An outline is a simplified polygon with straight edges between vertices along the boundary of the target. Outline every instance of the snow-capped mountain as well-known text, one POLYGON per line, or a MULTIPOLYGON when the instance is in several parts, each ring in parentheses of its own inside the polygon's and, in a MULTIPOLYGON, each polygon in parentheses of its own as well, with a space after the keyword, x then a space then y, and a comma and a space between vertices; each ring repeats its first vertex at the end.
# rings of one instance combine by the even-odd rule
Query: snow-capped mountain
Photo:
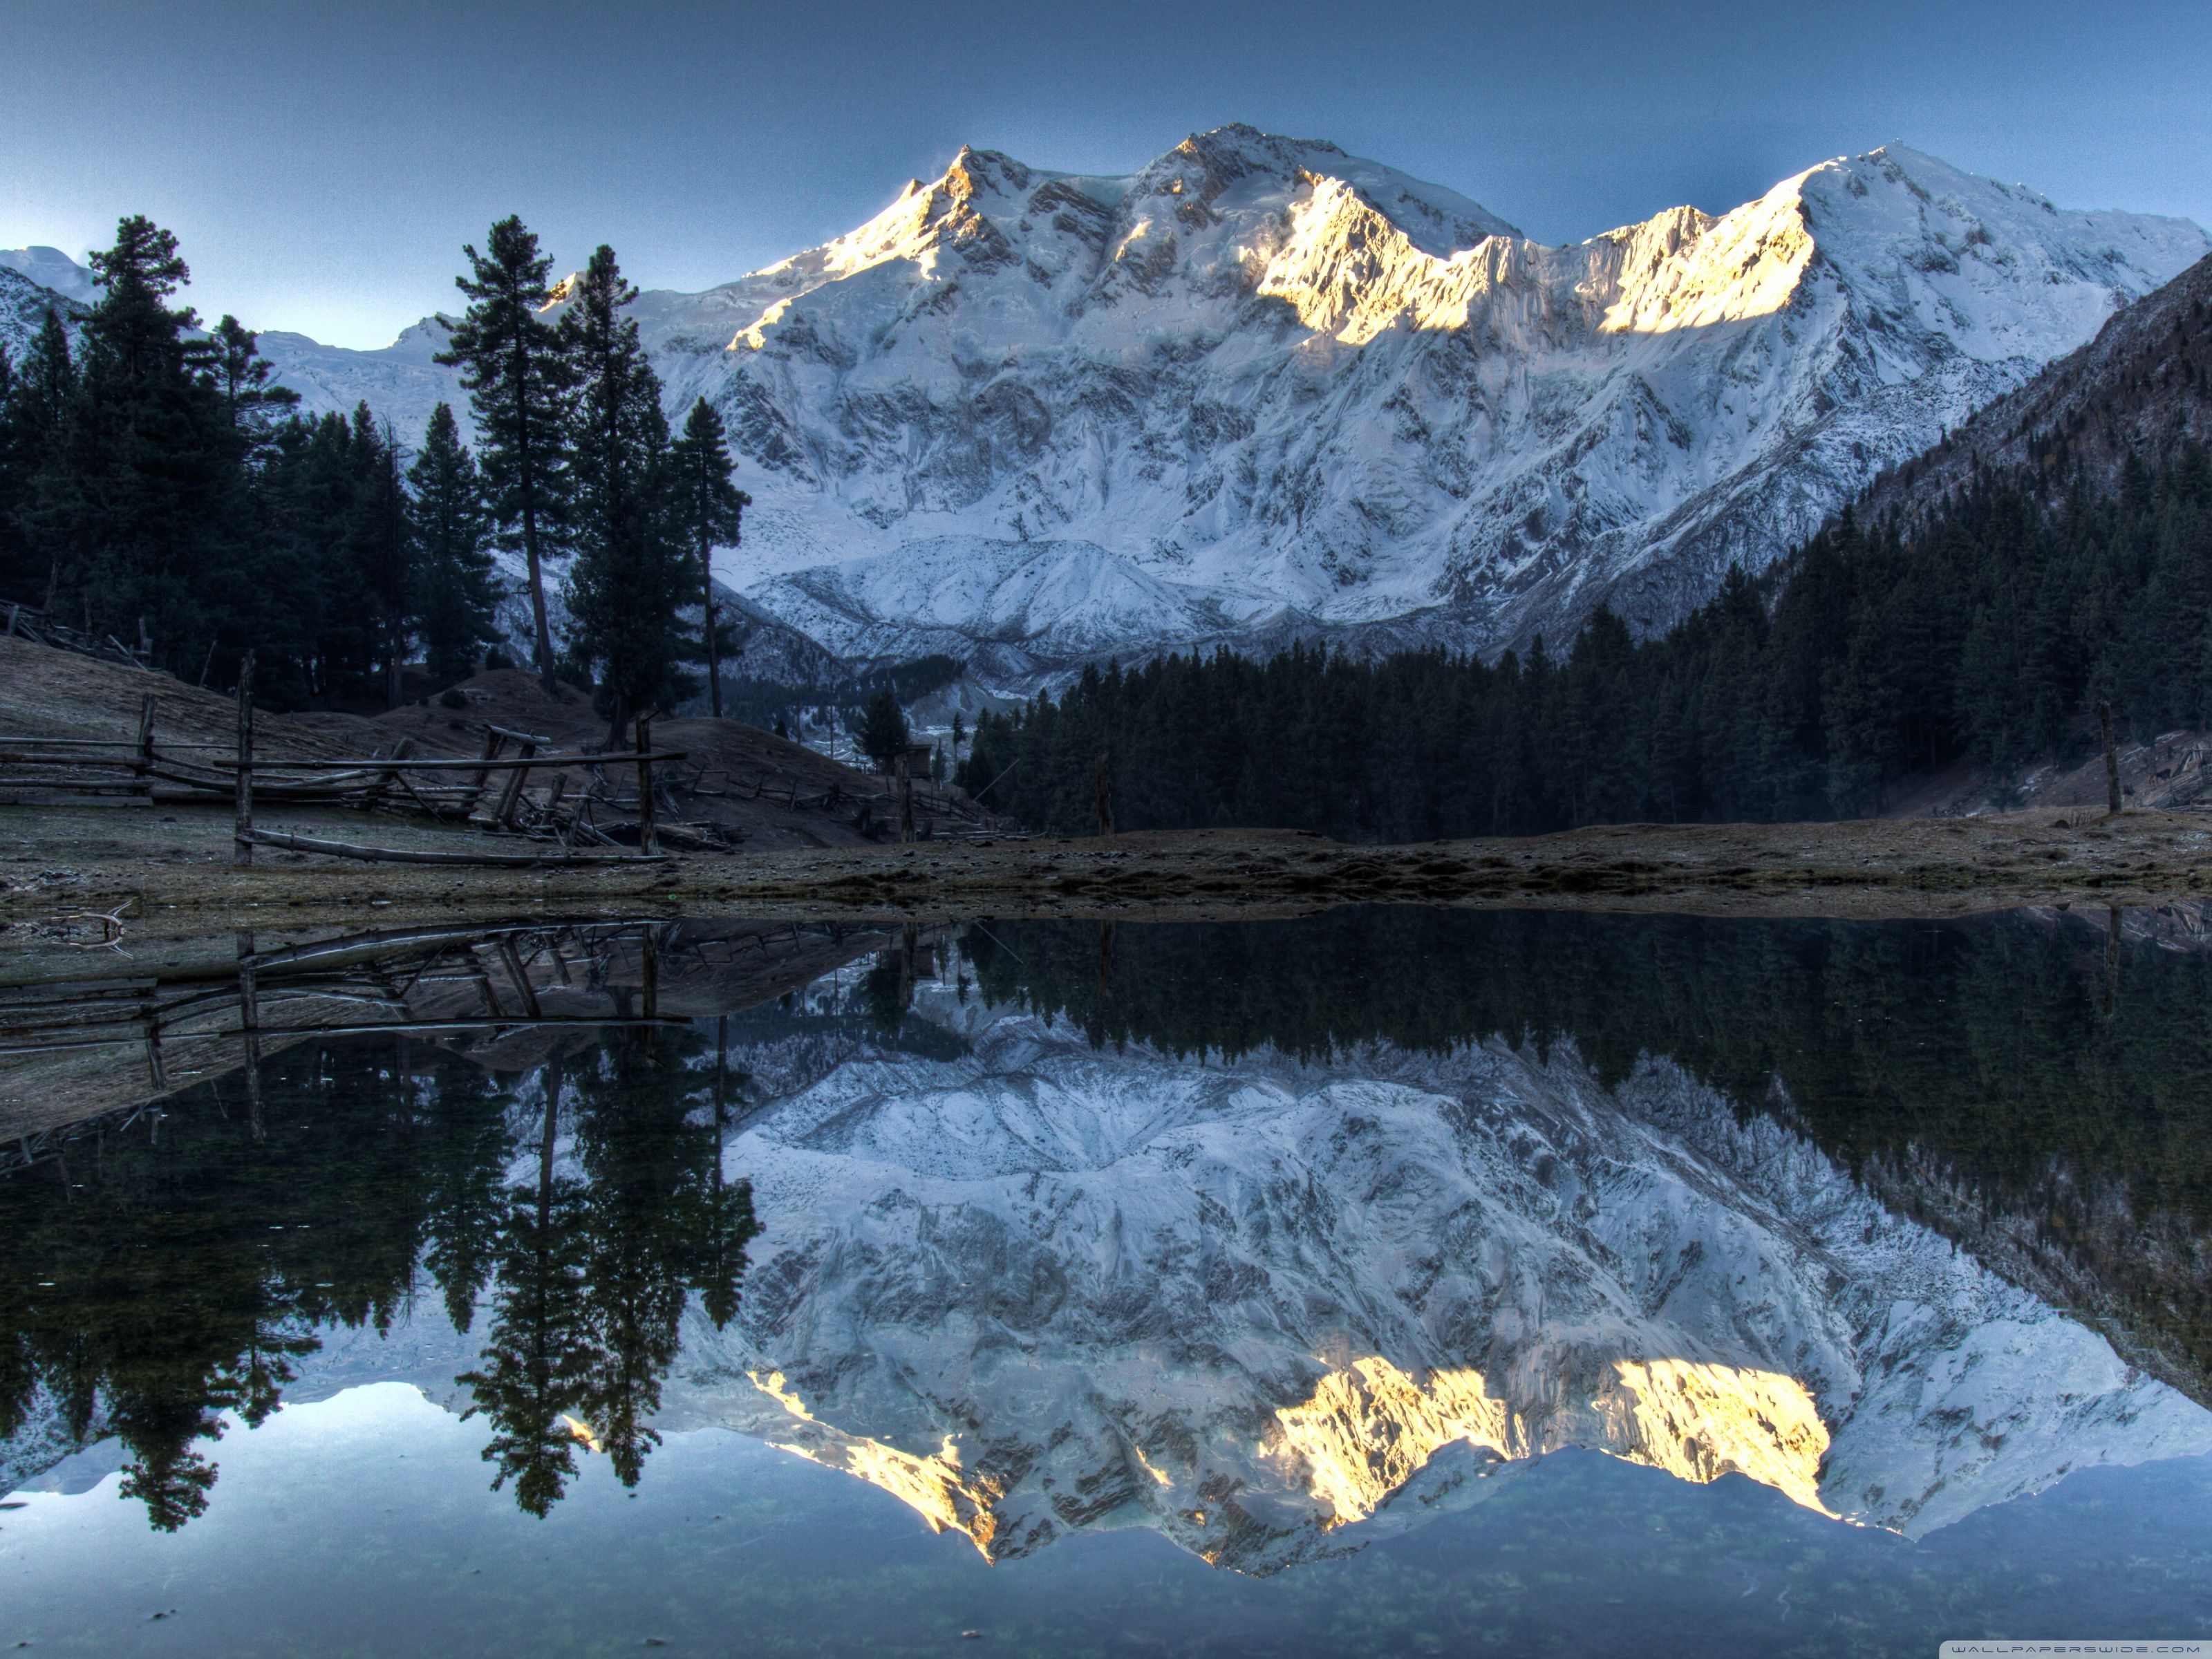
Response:
POLYGON ((0 249, 0 351, 5 351, 11 364, 20 362, 43 325, 46 311, 55 308, 65 322, 73 319, 79 308, 96 297, 90 272, 59 251, 45 246, 17 249, 0 249))
MULTIPOLYGON (((1764 568, 1869 481, 2093 335, 2114 310, 2212 251, 2212 238, 2186 221, 2069 210, 1899 146, 1820 164, 1719 218, 1686 207, 1563 247, 1535 243, 1473 201, 1322 144, 1230 127, 1190 138, 1126 179, 1061 174, 975 149, 848 235, 704 294, 646 293, 636 312, 674 408, 704 395, 726 411, 756 507, 722 579, 842 656, 884 659, 940 648, 981 658, 987 677, 1020 684, 1084 659, 1220 639, 1266 645, 1295 635, 1495 647, 1543 630, 1557 639, 1601 599, 1655 628, 1708 595, 1730 562, 1764 568)), ((384 352, 350 353, 272 333, 263 345, 312 410, 367 400, 410 429, 456 387, 428 359, 441 326, 428 319, 384 352)))
POLYGON ((1089 1528, 1148 1526, 1220 1565, 1268 1572, 1480 1498, 1546 1450, 1591 1446, 1701 1482, 1737 1472, 1824 1513, 1918 1535, 2087 1467, 2212 1451, 2212 1413, 2121 1362, 2105 1341, 1882 1206, 1812 1143, 1768 1117, 1741 1123, 1729 1103, 1662 1060, 1608 1091, 1572 1058, 1485 1047, 1418 1056, 1381 1045, 1308 1066, 1266 1053, 1227 1066, 1090 1047, 1069 1027, 925 989, 926 1012, 968 1038, 968 1057, 933 1061, 863 1049, 795 1084, 726 1148, 727 1170, 749 1178, 762 1224, 738 1322, 722 1334, 694 1325, 663 1401, 662 1427, 731 1426, 877 1484, 1000 1559, 1089 1528))

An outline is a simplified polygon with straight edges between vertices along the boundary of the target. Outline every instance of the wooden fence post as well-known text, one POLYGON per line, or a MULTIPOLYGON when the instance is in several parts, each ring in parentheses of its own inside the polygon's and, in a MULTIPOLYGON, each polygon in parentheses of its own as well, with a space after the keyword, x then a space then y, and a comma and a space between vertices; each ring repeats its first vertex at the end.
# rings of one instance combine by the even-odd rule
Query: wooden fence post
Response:
POLYGON ((648 716, 640 715, 635 726, 639 799, 638 833, 640 853, 647 854, 658 852, 651 762, 647 757, 651 750, 651 721, 648 716))
POLYGON ((249 836, 252 829, 252 690, 254 654, 249 648, 241 659, 238 688, 237 732, 238 769, 236 773, 234 866, 243 867, 252 865, 252 843, 249 836))
POLYGON ((488 726, 481 760, 486 763, 475 773, 472 782, 474 791, 459 816, 464 823, 474 815, 490 776, 489 763, 499 757, 506 739, 497 729, 488 726))
POLYGON ((143 784, 144 797, 149 805, 153 803, 155 785, 152 771, 154 758, 154 731, 155 696, 149 692, 143 696, 137 735, 137 772, 143 784))
MULTIPOLYGON (((381 771, 362 801, 362 811, 373 813, 380 807, 386 792, 398 776, 398 768, 392 767, 381 771)), ((395 762, 404 760, 412 755, 416 747, 413 738, 403 737, 394 747, 392 757, 395 762)))
POLYGON ((241 931, 235 935, 240 1014, 251 1131, 254 1141, 264 1139, 261 1091, 258 1067, 260 1059, 257 973, 254 960, 255 943, 252 933, 241 931))
POLYGON ((2112 723, 2112 708, 2108 701, 2099 705, 2108 793, 2108 815, 2117 817, 2122 811, 2122 801, 2112 723))
MULTIPOLYGON (((495 827, 511 830, 529 769, 519 765, 511 771, 502 792, 494 815, 495 827)), ((526 761, 537 754, 537 744, 532 741, 526 739, 520 742, 517 758, 526 761)))

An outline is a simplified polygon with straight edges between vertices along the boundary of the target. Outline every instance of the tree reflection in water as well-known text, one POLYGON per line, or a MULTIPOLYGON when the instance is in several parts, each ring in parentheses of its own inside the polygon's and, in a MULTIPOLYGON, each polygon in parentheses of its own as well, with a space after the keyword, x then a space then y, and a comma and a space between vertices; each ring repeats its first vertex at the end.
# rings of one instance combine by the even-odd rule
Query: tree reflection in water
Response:
POLYGON ((605 1452, 623 1484, 634 1486, 659 1436, 648 1425, 678 1350, 681 1317, 693 1291, 719 1328, 734 1315, 745 1244, 756 1230, 748 1188, 723 1182, 719 1155, 727 1094, 725 1047, 707 1072, 689 1064, 706 1045, 695 1032, 625 1026, 568 1078, 558 1061, 545 1067, 536 1183, 510 1193, 500 1238, 495 1310, 482 1367, 461 1377, 495 1431, 484 1453, 525 1510, 543 1516, 565 1492, 580 1443, 605 1452), (565 1083, 574 1083, 575 1173, 562 1170, 556 1158, 565 1083), (711 1108, 707 1122, 692 1121, 701 1103, 711 1108))
POLYGON ((543 1516, 565 1487, 581 1426, 633 1485, 655 1437, 647 1427, 691 1293, 719 1325, 733 1316, 753 1223, 749 1188, 723 1181, 719 1161, 727 1070, 690 1029, 620 1028, 605 1046, 544 1065, 537 1180, 507 1188, 524 1081, 402 1039, 297 1042, 261 1061, 262 1132, 249 1121, 240 1078, 194 1086, 143 1114, 129 1132, 83 1134, 0 1185, 0 1442, 21 1432, 35 1412, 54 1418, 76 1445, 113 1435, 127 1452, 122 1495, 143 1502, 154 1528, 171 1532, 205 1511, 217 1469, 197 1443, 220 1439, 226 1412, 252 1426, 265 1419, 330 1326, 386 1331, 433 1286, 456 1331, 470 1331, 479 1299, 493 1285, 493 1316, 480 1366, 465 1378, 494 1432, 487 1453, 526 1510, 543 1516), (565 1130, 574 1156, 556 1157, 565 1130))

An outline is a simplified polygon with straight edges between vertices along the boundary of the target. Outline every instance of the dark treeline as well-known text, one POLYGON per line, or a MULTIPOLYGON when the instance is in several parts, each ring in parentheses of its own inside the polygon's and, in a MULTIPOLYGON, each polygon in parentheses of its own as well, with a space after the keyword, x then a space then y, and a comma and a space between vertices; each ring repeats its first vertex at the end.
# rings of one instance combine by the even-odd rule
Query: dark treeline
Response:
POLYGON ((20 362, 0 358, 0 596, 50 609, 60 622, 112 637, 190 683, 228 685, 246 650, 257 653, 256 688, 277 705, 402 700, 402 666, 419 659, 441 682, 471 672, 500 636, 494 549, 523 556, 538 671, 591 685, 612 727, 696 689, 686 665, 708 659, 726 632, 714 616, 707 556, 736 539, 741 507, 720 417, 702 401, 673 434, 627 307, 636 295, 605 246, 557 295, 534 236, 514 218, 499 222, 459 283, 470 302, 443 359, 461 368, 477 443, 443 404, 413 449, 367 410, 301 417, 294 392, 273 386, 252 332, 228 316, 209 331, 173 299, 190 276, 173 234, 135 216, 92 261, 100 297, 81 313, 58 301, 20 362), (570 627, 552 640, 546 576, 564 568, 570 627))
POLYGON ((958 679, 966 665, 946 654, 933 654, 860 674, 805 681, 780 681, 753 677, 728 678, 722 687, 729 716, 787 735, 802 711, 811 711, 856 734, 861 730, 869 702, 888 691, 900 706, 908 705, 958 679))
POLYGON ((1793 1121, 1853 1168, 1930 1161, 1985 1203, 2033 1216, 2044 1243, 2083 1250, 2138 1324, 2182 1363, 2170 1378, 2212 1400, 2212 1296, 2197 1254, 2212 1229, 2212 1033, 2200 1012, 2212 1000, 2212 957, 2111 937, 2084 922, 2004 916, 1942 926, 1363 908, 1278 924, 1109 926, 1000 921, 963 940, 983 994, 1072 1021, 1098 1045, 1143 1042, 1173 1053, 1238 1055, 1267 1045, 1309 1059, 1377 1041, 1430 1051, 1494 1037, 1541 1051, 1568 1040, 1605 1082, 1618 1081, 1645 1054, 1669 1057, 1751 1110, 1780 1082, 1793 1121))
POLYGON ((678 1319, 693 1297, 718 1325, 733 1317, 753 1221, 749 1188, 721 1179, 720 1119, 743 1076, 720 1073, 693 1032, 623 1029, 597 1050, 545 1066, 534 1115, 513 1079, 386 1040, 300 1043, 263 1062, 258 1115, 238 1077, 186 1090, 131 1133, 80 1136, 40 1165, 0 1182, 0 1441, 15 1433, 43 1398, 79 1443, 113 1433, 129 1454, 122 1495, 143 1501, 154 1527, 172 1531, 204 1511, 217 1468, 196 1443, 221 1435, 222 1412, 259 1424, 331 1326, 387 1328, 434 1295, 457 1330, 468 1333, 488 1292, 491 1314, 477 1370, 462 1378, 492 1429, 486 1454, 527 1511, 544 1515, 572 1476, 579 1443, 567 1415, 590 1425, 625 1483, 635 1484, 654 1436, 646 1425, 676 1350, 678 1319), (556 1134, 570 1135, 585 1181, 555 1173, 546 1152, 556 1134), (504 1177, 518 1153, 540 1152, 538 1180, 509 1189, 504 1177))
POLYGON ((1664 637, 1638 643, 1610 612, 1595 616, 1561 659, 1536 645, 1497 662, 1418 653, 1371 663, 1297 648, 1262 664, 1233 654, 1164 657, 1135 672, 1089 671, 1063 696, 981 720, 960 781, 994 807, 1036 828, 1086 831, 1096 825, 1095 768, 1106 756, 1115 826, 1127 830, 1252 824, 1304 828, 1347 840, 1407 842, 1455 836, 1538 833, 1604 822, 1808 819, 1877 812, 1905 779, 1963 757, 2005 773, 2083 744, 2100 702, 2142 736, 2212 714, 2212 465, 2192 451, 2157 477, 2132 466, 2118 493, 2048 511, 2039 486, 1991 483, 1907 541, 1843 520, 1759 583, 1732 572, 1719 595, 1664 637))

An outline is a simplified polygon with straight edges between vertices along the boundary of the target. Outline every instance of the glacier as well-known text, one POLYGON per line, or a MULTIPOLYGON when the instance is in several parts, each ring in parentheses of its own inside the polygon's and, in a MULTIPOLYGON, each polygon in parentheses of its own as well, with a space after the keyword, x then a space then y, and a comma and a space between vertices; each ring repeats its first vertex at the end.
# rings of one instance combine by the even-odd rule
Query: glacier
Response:
MULTIPOLYGON (((2059 209, 2032 190, 1973 176, 1900 144, 1820 163, 1719 216, 1683 206, 1565 246, 1539 244, 1472 200, 1324 144, 1232 126, 1192 137, 1127 178, 1067 174, 974 149, 847 235, 702 294, 647 291, 635 309, 673 410, 704 396, 724 411, 753 499, 743 546, 718 556, 717 577, 763 612, 851 662, 879 663, 942 649, 968 659, 993 690, 1033 690, 1086 662, 1224 643, 1265 650, 1296 638, 1366 650, 1425 644, 1489 653, 1545 635, 1558 643, 1601 603, 1650 632, 1708 598, 1731 565, 1762 570, 1891 467, 2085 341, 2115 312, 2212 251, 2212 237, 2186 220, 2059 209)), ((310 411, 368 404, 412 433, 440 398, 463 404, 453 373, 432 362, 446 323, 428 317, 382 351, 354 352, 272 331, 262 346, 310 411)), ((0 268, 65 280, 52 264, 0 255, 0 268)))

